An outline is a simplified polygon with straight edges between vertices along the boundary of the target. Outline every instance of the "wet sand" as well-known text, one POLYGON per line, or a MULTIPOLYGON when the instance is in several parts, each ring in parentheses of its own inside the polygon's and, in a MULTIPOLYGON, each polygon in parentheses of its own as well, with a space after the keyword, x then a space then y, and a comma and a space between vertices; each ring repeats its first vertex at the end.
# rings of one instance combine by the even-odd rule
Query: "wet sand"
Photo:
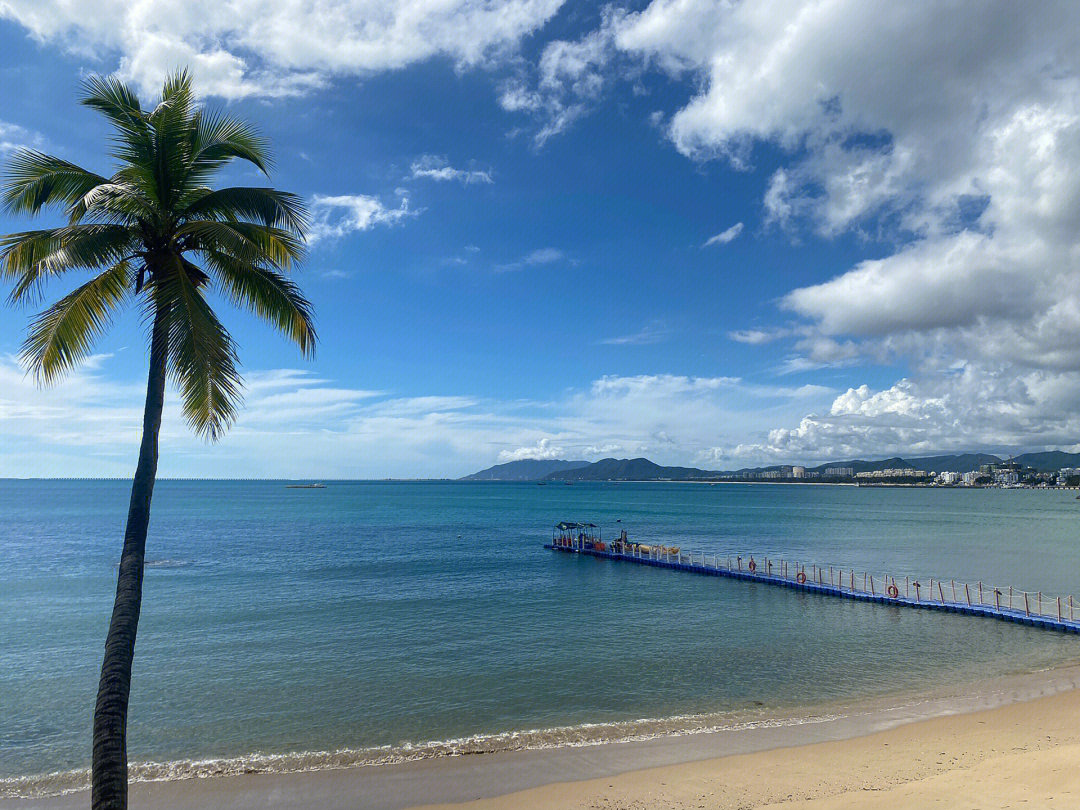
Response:
MULTIPOLYGON (((197 808, 318 808, 322 810, 402 810, 419 806, 462 807, 474 810, 505 808, 645 810, 649 808, 762 808, 782 804, 786 808, 913 808, 933 805, 951 808, 1080 807, 1080 667, 1072 666, 983 683, 962 694, 942 694, 892 704, 888 701, 862 704, 836 716, 794 725, 771 725, 619 743, 438 758, 404 764, 280 774, 259 774, 134 784, 130 793, 132 810, 193 810, 197 808)), ((86 792, 57 797, 0 801, 0 808, 63 810, 87 806, 86 792)))

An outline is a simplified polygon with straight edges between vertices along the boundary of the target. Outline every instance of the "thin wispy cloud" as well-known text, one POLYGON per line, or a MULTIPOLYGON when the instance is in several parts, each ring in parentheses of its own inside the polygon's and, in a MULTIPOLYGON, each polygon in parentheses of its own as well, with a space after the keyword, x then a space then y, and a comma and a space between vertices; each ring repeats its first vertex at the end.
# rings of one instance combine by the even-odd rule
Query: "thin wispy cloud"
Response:
POLYGON ((41 135, 16 124, 0 121, 0 156, 5 156, 19 149, 42 149, 44 145, 44 140, 41 135))
POLYGON ((725 230, 713 236, 706 240, 702 247, 707 247, 715 245, 725 245, 730 243, 736 239, 743 231, 744 225, 742 222, 738 222, 725 230))
POLYGON ((483 184, 492 184, 494 181, 490 170, 461 169, 450 166, 445 158, 432 155, 425 155, 412 163, 410 170, 410 179, 426 179, 443 182, 450 181, 460 182, 464 185, 483 184))
POLYGON ((503 264, 495 265, 495 270, 502 272, 522 270, 528 267, 551 264, 565 260, 565 252, 553 247, 546 247, 532 251, 516 261, 503 264))
POLYGON ((732 340, 736 342, 752 345, 763 345, 788 336, 792 334, 791 330, 787 329, 746 329, 742 330, 735 330, 728 332, 728 337, 732 340))
POLYGON ((656 321, 631 334, 607 338, 598 342, 603 345, 626 346, 648 345, 661 343, 669 339, 671 332, 663 322, 656 321))

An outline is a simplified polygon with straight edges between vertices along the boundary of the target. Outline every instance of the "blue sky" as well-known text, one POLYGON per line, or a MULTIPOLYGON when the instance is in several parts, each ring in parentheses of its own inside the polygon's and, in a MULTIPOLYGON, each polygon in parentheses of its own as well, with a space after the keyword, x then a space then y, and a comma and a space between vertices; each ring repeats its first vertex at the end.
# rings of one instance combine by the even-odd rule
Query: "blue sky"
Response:
MULTIPOLYGON (((103 122, 75 102, 85 73, 116 73, 150 99, 165 73, 179 64, 191 66, 205 100, 256 122, 275 145, 274 185, 307 197, 315 215, 310 257, 298 279, 316 307, 321 343, 311 363, 247 314, 225 311, 248 378, 247 407, 226 439, 211 447, 187 434, 172 398, 163 429, 163 476, 450 477, 513 458, 635 456, 712 468, 973 449, 1073 448, 1078 438, 1080 303, 1076 269, 1080 140, 1075 6, 1053 4, 1021 18, 1013 3, 989 4, 979 22, 943 3, 871 15, 862 4, 662 2, 601 5, 520 0, 496 5, 376 2, 255 5, 237 1, 169 10, 148 2, 107 3, 89 20, 48 2, 10 2, 0 9, 0 159, 21 146, 44 149, 91 168, 105 168, 103 122)), ((17 365, 29 310, 0 309, 0 475, 128 475, 135 457, 146 357, 144 333, 135 314, 120 320, 87 364, 54 390, 38 392, 17 365)), ((266 182, 239 167, 223 179, 240 185, 266 182)), ((29 227, 26 220, 0 216, 0 232, 29 227)))

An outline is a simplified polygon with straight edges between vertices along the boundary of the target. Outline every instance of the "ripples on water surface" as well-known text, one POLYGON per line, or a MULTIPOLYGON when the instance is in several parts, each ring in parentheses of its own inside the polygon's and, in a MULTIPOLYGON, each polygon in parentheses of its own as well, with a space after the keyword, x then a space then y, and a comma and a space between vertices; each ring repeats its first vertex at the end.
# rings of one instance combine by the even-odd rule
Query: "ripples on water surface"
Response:
MULTIPOLYGON (((129 749, 132 760, 170 761, 240 757, 343 750, 356 761, 453 750, 423 743, 469 739, 477 750, 650 733, 624 723, 641 718, 686 718, 647 729, 695 727, 764 710, 812 712, 821 703, 917 690, 1080 659, 1080 638, 969 617, 889 608, 727 580, 555 554, 541 547, 556 519, 595 519, 609 537, 625 526, 633 539, 662 541, 697 551, 755 554, 883 572, 998 582, 1053 593, 1077 592, 1079 504, 1069 492, 881 489, 811 486, 628 484, 332 483, 324 490, 287 489, 279 482, 160 482, 156 490, 131 708, 129 749), (530 738, 520 731, 558 728, 530 738)), ((124 482, 0 482, 0 778, 88 766, 91 713, 129 490, 124 482)))

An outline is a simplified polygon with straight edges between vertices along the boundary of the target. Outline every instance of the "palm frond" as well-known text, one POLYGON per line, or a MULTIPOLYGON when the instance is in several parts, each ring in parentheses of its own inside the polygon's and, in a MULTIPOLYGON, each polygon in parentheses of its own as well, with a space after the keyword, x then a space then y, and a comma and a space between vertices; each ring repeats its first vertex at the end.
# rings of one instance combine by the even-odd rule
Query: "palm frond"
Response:
POLYGON ((148 120, 150 124, 156 128, 190 122, 193 114, 195 101, 190 71, 183 69, 168 75, 163 86, 161 101, 150 114, 148 120))
POLYGON ((117 224, 154 219, 156 215, 154 204, 137 186, 118 177, 95 186, 68 208, 69 224, 77 224, 89 215, 117 224))
POLYGON ((144 164, 153 158, 153 146, 146 115, 142 109, 137 95, 132 88, 115 77, 104 77, 93 75, 84 80, 81 103, 102 113, 113 125, 115 129, 113 140, 116 157, 123 162, 144 164))
POLYGON ((199 251, 212 251, 226 254, 238 260, 262 266, 267 265, 284 271, 304 259, 305 245, 300 236, 280 228, 270 227, 248 222, 227 222, 208 220, 198 220, 184 223, 177 230, 177 236, 188 244, 191 249, 199 251))
POLYGON ((74 269, 105 267, 131 258, 136 246, 137 234, 128 226, 104 223, 87 223, 56 228, 11 234, 0 237, 0 278, 10 278, 16 281, 10 297, 15 302, 40 288, 40 284, 47 279, 74 269))
POLYGON ((237 260, 220 253, 209 252, 205 263, 219 281, 222 290, 237 306, 243 306, 273 325, 296 344, 306 356, 313 357, 317 339, 311 305, 294 282, 273 270, 237 260))
POLYGON ((18 149, 9 160, 0 195, 0 201, 8 212, 37 214, 43 207, 50 205, 71 205, 100 185, 109 182, 105 178, 62 159, 29 149, 18 149))
POLYGON ((147 121, 152 131, 155 159, 153 170, 159 198, 167 210, 171 213, 192 182, 191 169, 197 118, 191 76, 187 71, 180 71, 169 76, 164 85, 161 101, 149 115, 147 121))
POLYGON ((184 413, 191 429, 211 441, 216 441, 234 420, 242 398, 242 383, 237 367, 237 358, 232 338, 216 316, 185 267, 177 263, 175 270, 151 282, 151 297, 166 312, 170 374, 180 389, 184 413))
POLYGON ((31 324, 21 355, 40 383, 49 384, 76 365, 88 355, 97 337, 106 330, 111 323, 113 313, 125 300, 131 287, 131 270, 128 263, 122 262, 111 267, 64 297, 40 314, 31 324))
POLYGON ((123 127, 134 126, 141 129, 144 121, 144 116, 138 96, 131 87, 113 76, 104 77, 97 75, 90 75, 83 83, 83 95, 81 99, 82 104, 97 110, 106 116, 112 122, 123 127))
POLYGON ((204 112, 197 119, 195 136, 192 149, 192 169, 200 177, 221 167, 233 159, 245 160, 253 164, 264 174, 268 174, 271 163, 268 143, 255 128, 243 121, 227 114, 218 112, 208 113, 204 112))
POLYGON ((231 187, 203 193, 179 214, 185 219, 194 220, 201 218, 234 222, 245 219, 256 220, 265 226, 280 228, 296 233, 303 233, 308 226, 309 216, 303 200, 297 195, 269 188, 253 187, 231 187))

